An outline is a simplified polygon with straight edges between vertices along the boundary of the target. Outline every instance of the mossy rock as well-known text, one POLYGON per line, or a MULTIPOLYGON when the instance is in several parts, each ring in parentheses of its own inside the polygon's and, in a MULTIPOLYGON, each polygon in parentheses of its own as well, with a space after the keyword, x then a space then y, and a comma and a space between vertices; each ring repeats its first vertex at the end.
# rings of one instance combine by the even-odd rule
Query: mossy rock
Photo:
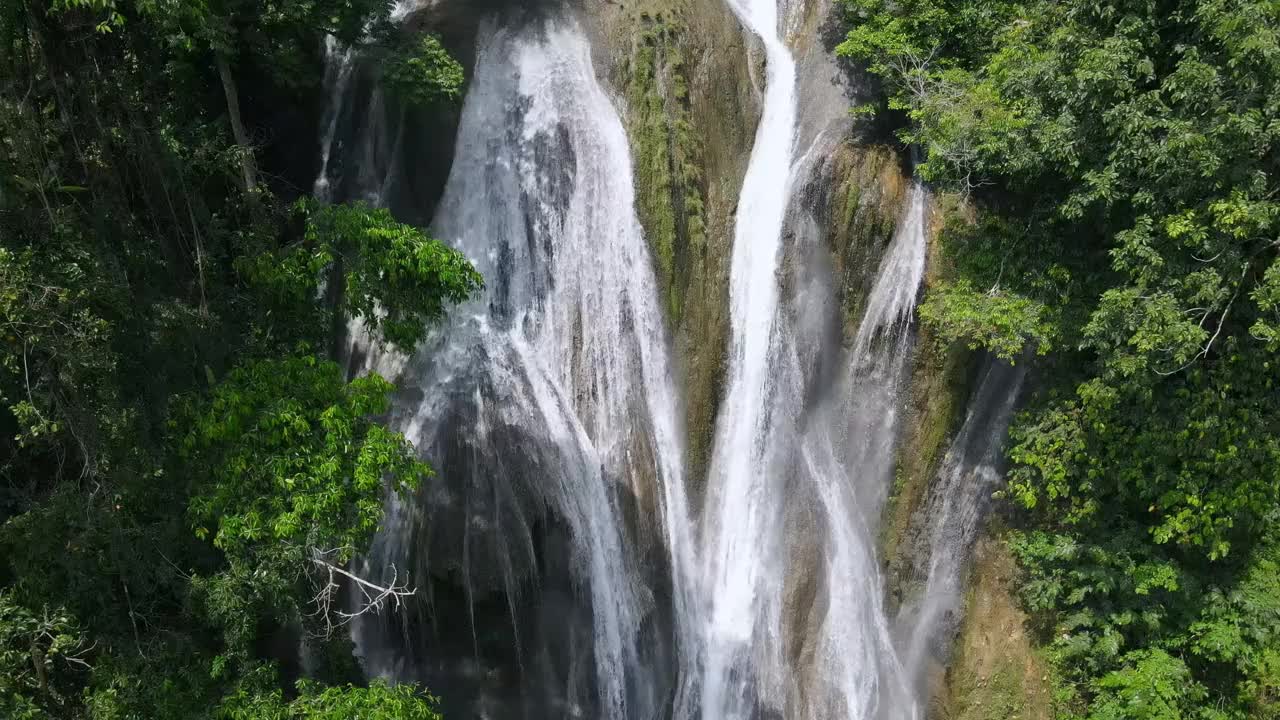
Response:
MULTIPOLYGON (((913 361, 909 395, 903 409, 901 438, 898 449, 893 489, 882 516, 880 545, 886 568, 886 589, 891 607, 896 607, 911 588, 905 586, 914 573, 914 550, 907 538, 914 516, 924 501, 947 450, 950 440, 964 420, 976 355, 961 344, 946 345, 937 341, 927 327, 919 326, 917 333, 916 351, 913 361)), ((942 227, 951 219, 962 218, 972 210, 956 195, 941 195, 933 198, 927 224, 928 255, 922 294, 946 279, 953 273, 940 244, 942 227)))
POLYGON ((1014 596, 1017 574, 1015 562, 997 532, 979 541, 975 550, 964 620, 942 685, 933 695, 929 715, 932 720, 1050 720, 1054 716, 1053 677, 1050 667, 1034 646, 1025 628, 1026 617, 1014 596))
POLYGON ((895 149, 884 145, 862 145, 847 140, 836 146, 828 160, 829 173, 825 222, 828 248, 832 255, 845 326, 844 337, 849 342, 855 336, 882 258, 904 210, 909 178, 895 149))
POLYGON ((592 3, 586 16, 596 34, 597 59, 604 74, 619 98, 633 156, 637 213, 650 244, 664 309, 676 348, 676 367, 684 400, 692 483, 696 489, 705 471, 713 439, 728 342, 728 283, 733 241, 733 217, 759 119, 758 99, 746 58, 752 56, 754 39, 745 33, 724 0, 627 0, 592 3))

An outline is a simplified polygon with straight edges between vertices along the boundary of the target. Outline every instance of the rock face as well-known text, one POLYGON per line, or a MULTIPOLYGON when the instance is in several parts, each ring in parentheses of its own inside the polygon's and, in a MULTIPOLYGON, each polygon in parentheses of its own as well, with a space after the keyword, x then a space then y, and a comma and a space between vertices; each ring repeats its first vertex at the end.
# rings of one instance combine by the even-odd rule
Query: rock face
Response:
MULTIPOLYGON (((689 452, 689 473, 696 481, 705 476, 723 384, 728 327, 728 287, 736 205, 759 120, 764 58, 758 40, 744 28, 723 0, 586 0, 580 7, 596 33, 597 68, 617 94, 631 140, 636 176, 637 208, 655 257, 659 281, 680 367, 689 452)), ((831 52, 842 31, 837 11, 830 0, 787 3, 787 36, 798 62, 800 108, 797 149, 819 156, 795 182, 803 184, 801 203, 823 227, 840 305, 844 308, 844 339, 851 339, 880 256, 901 213, 907 178, 899 154, 886 144, 868 144, 847 116, 858 85, 855 76, 835 63, 831 52)), ((795 242, 786 243, 788 257, 795 257, 795 242)))
MULTIPOLYGON (((999 533, 999 520, 988 520, 992 491, 1001 486, 1003 436, 1025 380, 1025 357, 1014 367, 970 351, 961 344, 941 345, 922 326, 912 373, 911 394, 904 407, 903 431, 898 450, 894 494, 884 514, 881 541, 890 614, 897 616, 898 645, 930 719, 1006 717, 1037 718, 1051 716, 1044 666, 1023 629, 1025 618, 1016 600, 1016 567, 999 533)), ((956 197, 943 195, 936 204, 930 239, 930 259, 925 288, 945 282, 951 270, 940 250, 946 223, 972 222, 972 208, 956 197)))
POLYGON ((1046 664, 1038 655, 1024 627, 1027 619, 1015 600, 1016 567, 999 537, 981 539, 975 551, 964 620, 957 636, 950 667, 938 671, 943 677, 929 705, 929 717, 935 720, 985 720, 989 718, 1009 718, 1013 720, 1048 720, 1053 717, 1053 697, 1046 664))
POLYGON ((861 145, 850 139, 841 139, 831 148, 804 190, 805 204, 812 208, 813 217, 822 230, 830 258, 837 299, 842 310, 841 336, 846 345, 855 335, 882 254, 902 213, 908 182, 897 153, 891 148, 881 145, 861 145))
MULTIPOLYGON (((934 340, 926 326, 918 329, 918 351, 913 361, 910 397, 906 399, 894 489, 881 524, 881 544, 886 572, 886 592, 894 611, 902 603, 915 567, 917 551, 910 543, 912 518, 917 514, 940 467, 950 439, 963 421, 972 377, 976 369, 975 354, 961 345, 942 346, 934 340)), ((967 209, 953 196, 938 197, 930 224, 928 259, 924 292, 947 279, 949 270, 941 254, 940 237, 947 215, 967 213, 967 209)))
POLYGON ((597 69, 617 94, 632 145, 638 213, 655 257, 660 289, 681 367, 691 476, 701 478, 708 458, 720 395, 728 327, 728 284, 736 205, 760 116, 760 55, 755 38, 745 31, 724 0, 627 0, 616 2, 587 1, 582 10, 596 32, 597 69))

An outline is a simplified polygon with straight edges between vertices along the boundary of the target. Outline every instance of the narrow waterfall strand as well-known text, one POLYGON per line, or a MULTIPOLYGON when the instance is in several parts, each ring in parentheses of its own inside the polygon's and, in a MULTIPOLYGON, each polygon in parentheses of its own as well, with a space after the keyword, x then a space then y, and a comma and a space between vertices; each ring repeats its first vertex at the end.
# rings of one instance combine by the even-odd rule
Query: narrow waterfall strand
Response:
POLYGON ((701 716, 729 720, 750 715, 755 679, 749 667, 757 642, 763 584, 777 579, 767 572, 769 539, 778 532, 776 513, 772 512, 764 454, 769 388, 769 358, 778 299, 776 272, 788 195, 786 184, 793 158, 796 109, 794 62, 779 33, 777 0, 729 0, 733 11, 764 43, 767 67, 762 115, 738 207, 730 278, 731 332, 727 389, 719 417, 708 486, 708 503, 703 521, 704 595, 709 606, 702 641, 701 716))

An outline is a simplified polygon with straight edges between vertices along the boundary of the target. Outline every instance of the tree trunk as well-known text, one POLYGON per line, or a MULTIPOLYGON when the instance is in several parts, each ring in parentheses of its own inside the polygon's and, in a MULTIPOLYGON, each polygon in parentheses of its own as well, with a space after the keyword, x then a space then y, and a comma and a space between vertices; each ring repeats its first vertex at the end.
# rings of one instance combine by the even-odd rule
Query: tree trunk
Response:
POLYGON ((35 674, 38 682, 41 695, 47 697, 49 693, 48 680, 44 663, 45 655, 37 640, 33 639, 30 646, 30 656, 35 674))
POLYGON ((253 151, 242 121, 238 97, 238 90, 225 54, 215 53, 217 66, 226 99, 231 124, 235 140, 241 151, 241 165, 245 191, 251 193, 256 190, 256 170, 253 151))
POLYGON ((326 291, 326 302, 331 312, 330 345, 330 358, 345 369, 345 355, 347 336, 347 319, 343 310, 343 306, 345 298, 345 265, 343 255, 335 252, 335 258, 330 270, 326 291))

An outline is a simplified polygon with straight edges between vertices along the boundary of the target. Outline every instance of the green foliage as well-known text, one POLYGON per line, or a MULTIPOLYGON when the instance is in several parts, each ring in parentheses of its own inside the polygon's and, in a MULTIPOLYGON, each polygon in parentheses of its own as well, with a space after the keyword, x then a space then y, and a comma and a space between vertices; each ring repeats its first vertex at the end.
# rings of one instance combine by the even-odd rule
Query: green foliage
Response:
POLYGON ((261 68, 272 72, 275 80, 285 85, 313 82, 320 76, 315 53, 316 38, 329 34, 348 44, 355 43, 365 36, 367 27, 387 21, 393 4, 387 0, 321 0, 266 4, 244 0, 209 0, 197 3, 180 0, 57 0, 49 5, 50 14, 75 23, 81 13, 93 19, 93 27, 100 34, 119 32, 132 22, 154 23, 154 39, 181 53, 196 54, 206 52, 250 58, 261 68))
POLYGON ((1255 338, 1265 343, 1268 352, 1274 352, 1280 348, 1280 257, 1268 267, 1262 280, 1253 291, 1251 297, 1258 307, 1260 315, 1250 331, 1255 338))
POLYGON ((424 338, 430 326, 442 319, 448 306, 463 301, 483 286, 483 279, 463 255, 415 228, 395 221, 389 211, 361 204, 329 205, 304 200, 296 207, 305 220, 304 239, 280 250, 242 259, 241 271, 253 285, 265 292, 277 318, 276 334, 319 342, 324 330, 352 318, 359 319, 377 337, 408 353, 424 338), (326 285, 331 299, 325 307, 314 303, 326 285))
POLYGON ((1170 614, 1192 589, 1176 564, 1156 550, 1130 540, 1123 530, 1116 530, 1114 542, 1081 543, 1070 535, 1040 531, 1013 533, 1009 546, 1027 573, 1020 592, 1026 608, 1043 622, 1053 658, 1072 671, 1067 674, 1074 680, 1087 683, 1092 674, 1116 664, 1125 650, 1158 636, 1179 619, 1170 614))
POLYGON ((190 507, 195 530, 234 560, 250 561, 280 545, 300 544, 311 547, 342 550, 338 559, 345 562, 356 548, 363 547, 380 521, 383 478, 389 476, 394 492, 408 491, 429 475, 429 467, 417 460, 407 440, 375 423, 373 419, 389 410, 388 394, 393 386, 374 374, 346 383, 337 364, 306 356, 255 362, 236 368, 215 389, 190 420, 178 421, 189 429, 182 441, 181 461, 193 471, 194 491, 190 507))
POLYGON ((411 105, 430 106, 455 102, 461 97, 465 79, 463 67, 445 49, 436 35, 426 35, 413 42, 406 42, 397 47, 385 62, 383 69, 383 82, 391 90, 411 105))
POLYGON ((299 685, 299 697, 286 702, 279 690, 264 692, 241 688, 225 700, 217 715, 218 720, 441 720, 435 708, 435 698, 420 694, 411 687, 403 685, 392 687, 381 681, 375 681, 368 687, 325 687, 303 680, 299 685))
MULTIPOLYGON (((0 3, 0 718, 212 718, 224 697, 250 685, 264 698, 284 691, 276 671, 279 639, 331 628, 316 594, 378 527, 384 493, 411 488, 428 474, 404 438, 380 425, 392 387, 378 376, 347 380, 328 352, 347 319, 360 317, 376 337, 409 350, 446 311, 480 285, 466 259, 377 209, 296 203, 296 167, 277 165, 292 139, 269 124, 315 102, 325 32, 346 43, 382 43, 390 4, 381 0, 327 0, 293 3, 60 0, 50 3, 0 3), (228 123, 236 76, 244 80, 249 142, 237 142, 228 123), (244 159, 262 160, 262 182, 246 193, 244 159), (251 140, 270 137, 277 151, 257 157, 251 140)), ((287 717, 369 716, 384 705, 396 716, 425 717, 413 689, 308 687, 287 717)), ((358 682, 349 645, 335 637, 314 680, 358 682)))
POLYGON ((1207 695, 1204 689, 1192 680, 1191 673, 1182 661, 1160 650, 1135 652, 1125 658, 1125 666, 1108 674, 1097 682, 1098 698, 1088 716, 1089 720, 1180 720, 1197 716, 1207 695))
POLYGON ((95 261, 89 254, 55 247, 38 261, 33 249, 25 248, 15 251, 0 247, 0 368, 7 376, 10 395, 4 398, 19 428, 15 438, 21 446, 35 446, 74 434, 84 439, 86 452, 93 452, 103 427, 90 427, 93 404, 100 410, 109 404, 110 397, 68 398, 67 391, 75 387, 96 387, 107 391, 118 361, 109 343, 110 324, 100 315, 95 261))
POLYGON ((26 720, 46 717, 46 711, 57 713, 67 705, 78 675, 82 674, 90 668, 84 658, 91 650, 87 645, 83 632, 64 610, 47 610, 37 613, 18 604, 6 593, 0 591, 0 715, 15 720, 26 720))
POLYGON ((852 28, 840 52, 862 62, 885 82, 882 108, 900 112, 902 137, 923 150, 922 176, 967 195, 978 217, 974 223, 947 222, 942 249, 957 277, 927 297, 920 314, 941 336, 1010 356, 1020 341, 1051 342, 1057 351, 1044 365, 1044 386, 1012 428, 1009 489, 1023 533, 1014 545, 1027 579, 1024 598, 1079 702, 1077 709, 1087 718, 1263 717, 1276 712, 1274 618, 1257 598, 1275 591, 1258 580, 1271 550, 1280 494, 1280 411, 1274 355, 1280 336, 1280 194, 1275 165, 1280 135, 1280 6, 1264 0, 1153 3, 1111 2, 977 2, 970 0, 845 0, 852 28))
POLYGON ((215 658, 214 674, 223 675, 227 662, 246 663, 250 657, 259 618, 268 616, 283 624, 301 623, 304 617, 330 612, 326 606, 309 610, 305 579, 317 573, 320 588, 328 584, 325 568, 347 563, 355 551, 366 546, 381 519, 384 481, 393 492, 406 493, 431 473, 404 438, 375 423, 374 418, 388 411, 391 385, 375 374, 346 383, 337 364, 305 355, 249 363, 233 370, 205 400, 174 424, 187 429, 177 459, 193 471, 189 511, 197 537, 209 539, 227 558, 221 572, 192 578, 192 589, 214 625, 222 629, 229 654, 215 658))
POLYGON ((1279 409, 1268 362, 1238 356, 1221 362, 1208 371, 1196 370, 1172 380, 1158 393, 1119 393, 1099 379, 1080 385, 1076 399, 1054 403, 1024 418, 1014 429, 1011 457, 1017 464, 1010 476, 1010 490, 1024 506, 1051 514, 1055 522, 1086 531, 1108 521, 1106 515, 1123 511, 1146 526, 1150 542, 1193 548, 1215 559, 1228 554, 1234 539, 1242 538, 1247 545, 1269 521, 1268 514, 1280 499, 1280 441, 1271 429, 1279 409))
POLYGON ((924 179, 958 181, 966 190, 983 182, 983 173, 999 170, 1012 162, 1025 140, 1027 121, 1016 107, 1002 100, 1000 88, 971 70, 971 60, 986 50, 1012 19, 1017 7, 1010 3, 951 2, 931 0, 892 2, 885 0, 845 0, 854 24, 843 43, 836 49, 839 54, 868 63, 870 70, 889 81, 888 108, 907 112, 913 124, 900 132, 905 141, 923 145, 928 151, 918 170, 924 179))
POLYGON ((339 256, 346 281, 340 311, 343 316, 358 318, 393 345, 408 351, 423 338, 428 327, 442 318, 447 307, 466 299, 484 285, 481 276, 461 253, 409 226, 395 222, 388 210, 356 205, 326 206, 308 205, 307 244, 319 250, 319 255, 339 256))
POLYGON ((1198 619, 1189 626, 1190 648, 1198 656, 1211 663, 1223 663, 1234 668, 1238 674, 1235 688, 1239 702, 1254 718, 1274 718, 1280 715, 1280 547, 1274 526, 1270 535, 1252 555, 1236 585, 1228 589, 1214 588, 1207 594, 1198 619))
POLYGON ((1050 350, 1049 336, 1053 329, 1045 319, 1046 310, 1042 304, 1022 296, 997 291, 983 292, 975 290, 966 278, 953 283, 946 283, 932 289, 919 309, 921 319, 932 327, 940 340, 947 343, 963 341, 972 349, 983 348, 1004 359, 1014 361, 1030 343, 1040 355, 1050 350))

